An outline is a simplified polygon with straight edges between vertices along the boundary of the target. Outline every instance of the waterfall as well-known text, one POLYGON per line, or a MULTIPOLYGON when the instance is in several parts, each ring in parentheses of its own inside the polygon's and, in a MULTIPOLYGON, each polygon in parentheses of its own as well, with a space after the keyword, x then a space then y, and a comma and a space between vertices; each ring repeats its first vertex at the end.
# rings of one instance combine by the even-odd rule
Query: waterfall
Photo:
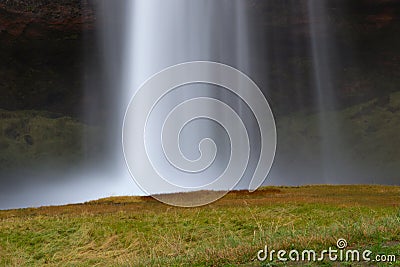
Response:
MULTIPOLYGON (((225 64, 237 69, 247 75, 252 77, 252 69, 248 59, 253 57, 251 50, 251 37, 248 12, 248 2, 237 0, 210 1, 212 0, 198 1, 174 0, 170 1, 154 0, 143 1, 101 2, 102 10, 107 13, 118 10, 120 16, 124 16, 124 30, 116 29, 115 21, 116 15, 102 16, 104 30, 103 35, 105 45, 104 50, 105 64, 118 61, 122 67, 116 72, 114 67, 111 71, 111 84, 109 89, 116 98, 113 122, 117 122, 111 129, 110 141, 112 144, 116 168, 121 170, 120 175, 126 176, 126 168, 122 165, 120 141, 120 126, 129 101, 143 82, 153 75, 168 67, 186 62, 201 61, 210 61, 225 64), (115 55, 117 49, 120 56, 115 55)), ((199 152, 196 148, 203 138, 212 138, 219 150, 215 160, 205 174, 192 177, 184 173, 178 173, 176 169, 166 165, 159 139, 162 125, 161 117, 154 115, 148 122, 149 154, 152 158, 152 162, 157 165, 173 179, 185 183, 195 184, 213 181, 211 177, 218 177, 228 163, 230 151, 229 137, 221 126, 210 121, 198 120, 183 129, 180 143, 183 153, 187 158, 192 160, 199 157, 199 152)), ((251 142, 250 146, 253 151, 250 155, 249 165, 245 171, 244 179, 238 184, 237 188, 248 188, 251 177, 257 166, 260 149, 260 134, 257 122, 246 104, 231 93, 214 85, 200 83, 183 86, 168 94, 152 113, 166 114, 178 104, 195 97, 209 97, 219 99, 232 107, 245 122, 251 142)))
POLYGON ((339 122, 333 110, 337 107, 335 91, 338 87, 336 83, 337 77, 335 71, 335 64, 338 64, 337 59, 339 54, 336 47, 337 41, 334 36, 332 28, 333 24, 328 13, 327 1, 308 0, 307 4, 310 29, 312 66, 313 66, 312 78, 314 81, 314 96, 316 100, 316 106, 318 111, 320 143, 320 165, 321 171, 320 178, 322 183, 334 183, 339 176, 344 174, 341 169, 344 164, 341 160, 342 156, 345 152, 341 150, 344 146, 340 144, 341 140, 341 134, 339 131, 339 122))

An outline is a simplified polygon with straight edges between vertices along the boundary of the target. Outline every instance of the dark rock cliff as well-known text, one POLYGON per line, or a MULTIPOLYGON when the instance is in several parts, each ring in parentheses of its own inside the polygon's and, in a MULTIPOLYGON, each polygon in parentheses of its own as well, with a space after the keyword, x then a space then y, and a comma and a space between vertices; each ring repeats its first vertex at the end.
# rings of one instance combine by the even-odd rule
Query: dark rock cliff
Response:
POLYGON ((95 38, 94 34, 95 22, 95 14, 92 5, 86 1, 68 0, 53 1, 47 0, 22 0, 6 0, 0 2, 0 108, 12 110, 32 109, 45 110, 76 116, 80 113, 83 93, 83 76, 87 52, 94 49, 95 38))
MULTIPOLYGON (((0 108, 11 110, 39 109, 75 116, 80 115, 85 104, 85 68, 94 68, 99 64, 86 64, 101 57, 97 48, 96 2, 76 0, 1 0, 0 5, 0 108)), ((348 106, 376 97, 383 97, 398 89, 400 63, 400 2, 393 0, 327 0, 328 11, 327 18, 315 18, 329 20, 332 24, 332 38, 337 39, 337 49, 345 60, 335 71, 338 78, 335 86, 340 105, 348 106)), ((293 72, 300 77, 310 77, 311 73, 309 48, 310 44, 310 20, 305 0, 262 1, 248 0, 248 8, 252 11, 254 25, 262 30, 259 37, 276 44, 268 50, 270 62, 268 62, 269 71, 261 76, 266 76, 275 89, 269 96, 277 113, 288 113, 312 104, 313 93, 311 81, 303 78, 294 83, 293 72), (293 88, 302 93, 301 104, 293 101, 293 88)), ((259 63, 260 59, 254 59, 255 68, 259 63)), ((320 35, 327 34, 321 30, 320 35)), ((101 69, 97 73, 101 77, 101 69)))
POLYGON ((84 31, 93 30, 94 27, 95 17, 92 5, 86 1, 76 0, 60 0, 56 1, 46 0, 6 0, 0 2, 0 36, 1 40, 30 39, 47 39, 53 37, 80 34, 84 31))

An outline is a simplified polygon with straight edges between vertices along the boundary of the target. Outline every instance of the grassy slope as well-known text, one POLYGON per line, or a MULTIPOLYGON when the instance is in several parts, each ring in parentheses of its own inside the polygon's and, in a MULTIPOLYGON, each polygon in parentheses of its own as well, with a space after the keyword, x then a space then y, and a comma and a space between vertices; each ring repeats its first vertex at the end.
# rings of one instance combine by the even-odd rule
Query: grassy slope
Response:
POLYGON ((400 92, 391 94, 386 103, 381 103, 378 99, 338 111, 321 114, 304 114, 298 113, 277 120, 278 136, 278 145, 277 156, 275 160, 274 167, 279 170, 279 174, 288 177, 295 176, 307 169, 313 170, 310 176, 317 174, 321 167, 332 168, 328 171, 336 175, 335 180, 340 183, 347 183, 349 178, 354 182, 354 177, 380 184, 392 181, 396 178, 400 180, 398 176, 400 172, 400 92), (320 132, 320 124, 325 128, 325 132, 320 132), (328 151, 323 153, 324 141, 328 151), (322 161, 330 163, 324 166, 322 161))
POLYGON ((61 117, 51 113, 39 111, 10 111, 0 110, 0 151, 0 169, 2 170, 19 168, 24 167, 34 168, 43 164, 47 166, 54 164, 72 165, 80 162, 86 152, 85 149, 92 149, 82 145, 82 141, 85 136, 89 136, 93 137, 96 129, 85 125, 69 117, 61 117))
POLYGON ((397 265, 400 266, 400 187, 378 186, 306 186, 297 188, 281 187, 265 188, 254 193, 237 192, 231 193, 221 200, 205 207, 186 209, 167 206, 149 198, 133 197, 109 198, 78 205, 4 211, 0 211, 0 266, 11 266, 90 266, 232 266, 242 264, 260 265, 255 259, 256 252, 267 244, 273 249, 311 249, 322 250, 335 245, 337 238, 345 238, 351 248, 370 249, 375 253, 397 254, 397 265))

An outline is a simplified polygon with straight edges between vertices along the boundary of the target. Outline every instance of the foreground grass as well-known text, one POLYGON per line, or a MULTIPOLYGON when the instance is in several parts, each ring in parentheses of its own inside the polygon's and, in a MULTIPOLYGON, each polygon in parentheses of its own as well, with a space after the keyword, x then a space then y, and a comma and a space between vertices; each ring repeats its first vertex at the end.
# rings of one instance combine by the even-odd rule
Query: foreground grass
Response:
MULTIPOLYGON (((267 263, 259 263, 256 258, 257 251, 267 245, 272 249, 314 249, 318 251, 335 246, 337 238, 346 238, 351 249, 369 249, 376 254, 390 254, 397 255, 397 262, 392 265, 400 266, 400 187, 378 186, 308 186, 295 188, 283 187, 265 188, 254 193, 236 192, 231 193, 216 203, 203 207, 186 209, 167 206, 145 197, 132 197, 110 198, 77 205, 31 209, 0 211, 0 266, 206 266, 267 265, 267 263)), ((338 266, 327 261, 314 266, 338 266)), ((303 262, 298 265, 305 266, 310 263, 303 262)), ((275 262, 270 265, 280 265, 275 262)))

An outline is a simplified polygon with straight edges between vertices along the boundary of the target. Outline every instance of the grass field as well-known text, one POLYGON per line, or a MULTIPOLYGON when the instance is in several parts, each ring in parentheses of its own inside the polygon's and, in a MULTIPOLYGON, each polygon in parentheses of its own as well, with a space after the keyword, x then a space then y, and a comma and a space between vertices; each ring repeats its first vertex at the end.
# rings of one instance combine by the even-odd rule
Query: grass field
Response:
POLYGON ((75 205, 0 211, 0 266, 208 266, 281 266, 288 265, 309 266, 400 266, 400 187, 392 186, 305 186, 303 187, 267 187, 254 193, 240 192, 233 192, 217 202, 200 208, 177 208, 162 204, 148 197, 116 197, 75 205), (388 264, 343 262, 337 263, 326 260, 316 263, 304 262, 258 262, 256 254, 267 245, 272 249, 300 250, 311 249, 318 251, 336 246, 336 242, 340 237, 348 241, 348 249, 371 250, 374 255, 381 254, 396 255, 398 261, 388 264))

